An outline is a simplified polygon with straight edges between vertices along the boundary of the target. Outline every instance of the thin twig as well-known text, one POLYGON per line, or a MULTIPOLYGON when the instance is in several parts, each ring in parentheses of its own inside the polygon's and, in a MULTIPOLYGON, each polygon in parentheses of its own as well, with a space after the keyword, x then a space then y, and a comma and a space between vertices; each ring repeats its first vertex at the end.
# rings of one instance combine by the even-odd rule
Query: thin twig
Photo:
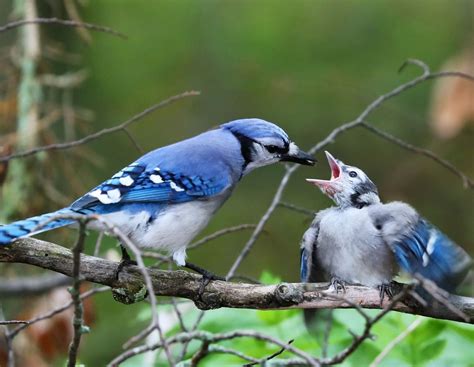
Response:
POLYGON ((75 141, 62 143, 57 143, 34 148, 6 156, 0 157, 0 162, 8 161, 12 159, 16 159, 30 156, 40 152, 67 149, 78 146, 99 138, 103 136, 123 130, 131 124, 141 119, 145 116, 169 104, 186 97, 199 95, 201 93, 197 91, 189 91, 170 97, 146 109, 127 120, 113 127, 100 130, 94 133, 75 141))
POLYGON ((415 279, 419 281, 420 285, 437 301, 443 305, 453 313, 457 315, 458 317, 466 322, 470 322, 471 317, 450 302, 449 298, 450 294, 446 291, 437 286, 432 280, 428 279, 417 273, 414 276, 415 279))
POLYGON ((293 211, 296 212, 304 214, 310 217, 315 217, 313 216, 317 213, 315 211, 301 207, 298 206, 294 204, 287 202, 282 201, 277 204, 282 207, 293 211))
POLYGON ((249 229, 253 229, 257 226, 254 224, 242 224, 236 226, 225 228, 217 231, 209 235, 204 237, 188 246, 187 250, 196 248, 211 241, 227 234, 228 234, 249 229))
MULTIPOLYGON (((283 347, 278 351, 267 357, 262 359, 257 362, 254 362, 246 364, 242 367, 248 367, 253 366, 259 364, 264 365, 266 361, 267 361, 271 360, 280 355, 288 348, 283 347)), ((294 339, 292 339, 288 341, 287 346, 288 346, 294 342, 294 339)))
POLYGON ((423 318, 419 317, 415 317, 414 321, 400 334, 388 344, 385 347, 369 366, 370 367, 374 367, 378 366, 385 357, 401 342, 423 322, 423 318))
POLYGON ((421 155, 423 155, 433 160, 441 165, 457 176, 461 178, 464 188, 474 188, 474 181, 458 169, 450 162, 440 157, 433 152, 427 149, 418 147, 406 142, 401 139, 370 124, 366 122, 362 122, 361 126, 378 136, 379 136, 395 144, 400 146, 405 149, 421 155))
MULTIPOLYGON (((71 300, 65 304, 46 313, 25 321, 26 324, 20 325, 9 333, 9 337, 13 339, 17 334, 29 326, 38 322, 51 318, 56 315, 64 311, 73 306, 74 302, 71 300)), ((109 286, 94 288, 81 294, 81 301, 94 295, 100 293, 111 290, 109 286)))
POLYGON ((79 232, 77 241, 72 251, 73 255, 73 285, 70 291, 74 306, 73 327, 74 333, 73 338, 69 346, 68 361, 67 363, 68 367, 74 367, 76 364, 77 356, 82 334, 86 332, 85 329, 83 317, 83 307, 80 295, 80 288, 81 282, 80 275, 81 257, 84 247, 86 221, 79 221, 79 232))
MULTIPOLYGON (((290 344, 279 340, 273 337, 254 331, 241 330, 231 332, 214 334, 203 331, 197 331, 178 334, 168 339, 169 344, 183 343, 187 341, 198 340, 209 342, 209 344, 237 338, 253 338, 253 339, 266 341, 276 345, 294 354, 302 359, 308 366, 319 367, 320 365, 317 359, 305 352, 299 349, 294 347, 290 344)), ((117 366, 121 363, 130 358, 143 353, 163 347, 159 342, 151 345, 143 345, 126 351, 114 359, 109 365, 112 366, 117 366)))
POLYGON ((34 19, 26 19, 10 22, 0 27, 0 33, 8 31, 25 25, 32 24, 44 24, 59 25, 71 27, 77 27, 89 29, 95 31, 106 33, 116 36, 123 39, 127 39, 127 36, 120 32, 116 31, 111 28, 90 23, 81 22, 77 21, 54 18, 38 18, 34 19))
POLYGON ((321 364, 326 365, 331 365, 338 364, 342 362, 358 349, 358 348, 366 339, 371 338, 371 331, 372 327, 399 303, 407 294, 410 287, 405 287, 399 294, 395 295, 391 301, 387 304, 383 310, 374 317, 366 320, 365 326, 362 334, 358 335, 353 334, 353 339, 352 343, 343 350, 334 356, 329 358, 325 358, 321 359, 321 364))
POLYGON ((247 361, 256 363, 260 363, 260 360, 256 358, 247 355, 237 350, 220 346, 221 345, 213 345, 209 346, 208 351, 209 354, 213 353, 217 353, 228 354, 234 355, 247 361))
POLYGON ((138 152, 138 153, 142 155, 144 154, 144 150, 140 145, 128 128, 124 128, 123 131, 128 138, 134 146, 138 152))
POLYGON ((0 325, 13 325, 24 324, 28 324, 28 322, 23 320, 10 320, 6 321, 0 321, 0 325))

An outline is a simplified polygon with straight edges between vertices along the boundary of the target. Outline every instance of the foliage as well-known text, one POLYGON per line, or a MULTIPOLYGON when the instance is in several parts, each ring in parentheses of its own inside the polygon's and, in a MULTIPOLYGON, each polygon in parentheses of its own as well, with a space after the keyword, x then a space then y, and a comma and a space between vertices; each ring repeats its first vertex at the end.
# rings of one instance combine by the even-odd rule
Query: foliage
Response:
MULTIPOLYGON (((412 332, 383 359, 380 366, 403 366, 430 367, 453 366, 459 367, 471 366, 474 359, 474 350, 471 345, 474 341, 474 326, 453 322, 423 318, 418 327, 412 332)), ((208 310, 199 329, 215 333, 220 333, 238 330, 253 330, 262 332, 284 341, 294 339, 293 345, 315 356, 321 356, 322 351, 321 338, 309 334, 304 324, 301 310, 271 311, 263 311, 230 309, 208 310)), ((359 349, 341 365, 350 367, 368 366, 388 344, 407 328, 417 316, 391 312, 374 327, 372 340, 366 340, 359 349)), ((334 310, 333 319, 328 348, 328 356, 332 356, 349 345, 352 339, 350 332, 361 333, 364 321, 356 310, 334 310)), ((258 358, 264 358, 278 351, 277 347, 268 343, 240 337, 220 344, 237 350, 247 355, 258 358)), ((208 356, 201 362, 200 366, 225 366, 242 365, 245 361, 235 356, 215 353, 208 356)), ((122 364, 128 367, 148 365, 144 361, 150 361, 150 356, 139 355, 122 364)), ((185 325, 193 325, 198 313, 197 309, 193 308, 184 314, 185 325)), ((200 346, 200 342, 193 342, 181 366, 187 366, 192 356, 200 346)), ((279 279, 265 271, 260 279, 265 283, 273 284, 278 283, 279 279)), ((157 359, 153 366, 167 366, 163 354, 157 354, 157 359)), ((289 358, 289 353, 284 352, 267 365, 278 365, 278 359, 289 358)), ((140 323, 150 315, 148 308, 140 314, 140 323)), ((181 330, 176 325, 168 334, 173 335, 181 330)), ((172 307, 160 308, 160 312, 170 312, 172 307)), ((371 310, 367 314, 374 315, 380 311, 371 310)))

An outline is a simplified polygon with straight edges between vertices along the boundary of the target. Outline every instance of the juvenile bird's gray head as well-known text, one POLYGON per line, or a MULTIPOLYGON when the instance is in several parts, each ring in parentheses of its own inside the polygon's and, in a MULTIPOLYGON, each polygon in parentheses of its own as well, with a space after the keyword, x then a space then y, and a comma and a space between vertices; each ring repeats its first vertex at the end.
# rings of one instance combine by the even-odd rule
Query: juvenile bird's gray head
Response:
POLYGON ((327 157, 329 165, 331 169, 331 177, 329 180, 313 179, 305 179, 310 183, 320 188, 322 192, 332 199, 339 207, 355 207, 359 208, 380 202, 377 187, 360 168, 347 165, 333 157, 327 150, 325 153, 327 157))
POLYGON ((255 168, 268 165, 279 161, 290 162, 306 165, 314 165, 316 161, 311 155, 299 149, 297 145, 291 141, 285 131, 276 125, 261 119, 252 118, 232 121, 221 125, 221 128, 229 130, 239 141, 241 145, 241 152, 245 162, 245 166, 243 174, 246 174, 255 168))

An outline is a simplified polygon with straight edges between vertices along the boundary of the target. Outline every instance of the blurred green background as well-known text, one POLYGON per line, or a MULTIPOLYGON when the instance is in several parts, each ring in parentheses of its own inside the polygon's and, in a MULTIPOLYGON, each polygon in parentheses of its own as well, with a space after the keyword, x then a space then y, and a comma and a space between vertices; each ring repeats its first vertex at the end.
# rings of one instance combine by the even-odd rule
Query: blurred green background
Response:
MULTIPOLYGON (((148 150, 191 136, 223 122, 242 117, 259 117, 280 124, 301 147, 308 148, 320 140, 341 123, 352 120, 376 97, 419 73, 415 67, 409 67, 402 75, 396 72, 406 58, 420 58, 436 70, 449 58, 464 48, 472 33, 472 1, 379 1, 292 1, 178 1, 115 1, 97 1, 84 9, 83 17, 91 22, 111 26, 127 34, 130 38, 125 42, 103 34, 95 34, 92 46, 77 45, 74 49, 84 55, 84 64, 90 72, 90 77, 78 95, 80 103, 96 113, 94 128, 111 126, 167 96, 192 89, 201 91, 203 95, 179 102, 146 118, 131 129, 141 144, 148 150)), ((327 149, 337 157, 366 171, 378 186, 384 200, 406 200, 459 243, 472 250, 474 243, 474 197, 471 190, 463 190, 460 180, 430 160, 405 151, 362 130, 348 132, 327 149)), ((369 118, 370 122, 414 144, 432 149, 472 176, 474 172, 472 128, 450 141, 438 142, 429 130, 427 115, 433 83, 428 82, 384 104, 381 109, 369 118)), ((300 215, 279 208, 249 257, 240 268, 241 273, 256 276, 264 269, 269 269, 289 280, 298 278, 298 242, 308 221, 300 215)), ((256 171, 244 179, 233 196, 209 225, 207 233, 233 224, 257 222, 270 202, 283 173, 283 167, 273 166, 256 171)), ((105 161, 99 168, 77 170, 87 186, 93 186, 139 156, 125 136, 117 134, 91 144, 90 148, 105 161)), ((304 181, 305 177, 328 177, 330 171, 321 152, 317 168, 301 168, 293 178, 283 199, 316 211, 332 203, 304 181)), ((221 273, 227 270, 247 237, 245 233, 213 242, 190 256, 192 260, 221 273)))
MULTIPOLYGON (((121 122, 166 97, 188 90, 200 90, 201 96, 187 98, 150 115, 131 127, 130 131, 147 151, 191 136, 232 119, 247 117, 259 117, 279 124, 301 148, 309 148, 342 123, 353 120, 378 96, 420 73, 413 65, 398 74, 397 69, 408 58, 419 58, 435 70, 473 45, 473 24, 474 4, 471 0, 333 1, 293 0, 198 1, 94 0, 78 8, 83 21, 109 26, 126 34, 127 41, 92 31, 92 43, 85 42, 75 30, 58 27, 41 27, 43 40, 59 46, 71 61, 53 61, 46 56, 39 72, 59 73, 86 68, 89 77, 73 94, 73 105, 91 112, 94 118, 89 121, 78 114, 75 127, 77 137, 121 122)), ((363 168, 377 185, 384 201, 403 200, 415 206, 422 214, 470 252, 474 253, 474 198, 472 190, 463 188, 461 180, 434 162, 382 140, 363 129, 355 129, 344 134, 327 149, 344 162, 363 168)), ((428 148, 450 161, 469 176, 474 178, 473 117, 467 118, 463 130, 449 139, 440 139, 430 125, 434 82, 430 81, 388 101, 368 119, 373 124, 417 146, 428 148)), ((56 172, 48 182, 64 197, 71 201, 141 155, 123 133, 115 133, 74 150, 48 154, 48 172, 56 172)), ((258 278, 264 269, 288 281, 298 280, 299 240, 311 219, 280 207, 273 215, 250 255, 237 273, 258 278)), ((284 172, 284 166, 274 165, 254 172, 243 180, 232 197, 219 212, 202 235, 241 223, 256 223, 269 205, 284 172)), ((226 236, 188 254, 191 261, 220 274, 227 271, 250 235, 248 231, 226 236)), ((331 174, 321 151, 317 156, 321 164, 313 168, 303 167, 293 176, 284 196, 285 201, 316 211, 331 205, 330 201, 303 180, 307 177, 327 178, 331 174)), ((8 213, 9 220, 58 208, 58 204, 46 199, 32 208, 19 201, 17 212, 8 213)), ((40 15, 65 17, 63 6, 52 0, 38 2, 40 15)), ((133 309, 118 305, 101 295, 99 304, 117 315, 133 314, 133 309)), ((94 353, 95 358, 110 358, 121 343, 111 339, 108 346, 94 353)), ((64 121, 60 119, 49 127, 59 141, 66 140, 64 121)), ((0 35, 0 47, 9 49, 17 36, 12 32, 0 35)), ((0 1, 0 18, 4 24, 10 15, 11 1, 0 1)), ((1 133, 14 132, 14 125, 0 122, 1 133)), ((57 98, 45 88, 43 98, 47 101, 57 98)), ((115 242, 109 239, 104 248, 115 248, 115 242)), ((30 170, 33 181, 39 172, 30 170)), ((91 235, 89 249, 95 243, 91 235)), ((42 192, 34 192, 35 199, 42 192)))

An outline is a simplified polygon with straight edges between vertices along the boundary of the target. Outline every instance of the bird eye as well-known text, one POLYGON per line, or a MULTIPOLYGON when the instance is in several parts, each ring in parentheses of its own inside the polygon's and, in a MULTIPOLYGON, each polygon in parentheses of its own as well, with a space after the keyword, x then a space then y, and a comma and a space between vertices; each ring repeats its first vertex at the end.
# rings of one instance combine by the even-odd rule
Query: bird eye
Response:
POLYGON ((267 151, 270 153, 275 153, 281 150, 282 149, 277 146, 273 145, 270 145, 266 146, 267 151))
POLYGON ((356 177, 357 177, 357 172, 353 171, 350 171, 349 174, 349 176, 353 178, 356 177))

